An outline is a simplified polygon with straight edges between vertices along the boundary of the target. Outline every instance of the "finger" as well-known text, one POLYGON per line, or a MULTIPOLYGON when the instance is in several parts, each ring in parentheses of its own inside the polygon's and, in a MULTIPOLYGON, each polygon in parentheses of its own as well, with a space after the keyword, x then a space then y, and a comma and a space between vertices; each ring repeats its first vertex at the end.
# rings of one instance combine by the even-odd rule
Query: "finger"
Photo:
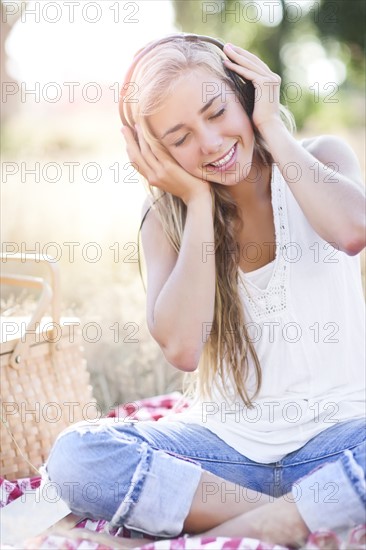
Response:
POLYGON ((244 57, 250 60, 255 63, 257 63, 266 68, 269 69, 268 65, 261 59, 253 53, 238 46, 236 46, 230 43, 226 43, 224 47, 225 54, 227 50, 227 52, 231 53, 231 55, 239 55, 244 57))
POLYGON ((141 153, 146 162, 152 167, 150 168, 156 169, 159 165, 158 159, 157 159, 150 146, 146 141, 139 126, 135 125, 138 136, 141 153))
POLYGON ((169 154, 165 148, 160 142, 156 143, 154 143, 154 142, 150 144, 151 149, 158 161, 162 163, 167 160, 171 160, 172 157, 169 154))
POLYGON ((224 63, 227 68, 248 79, 249 80, 253 81, 258 82, 259 78, 257 77, 262 77, 269 76, 256 71, 242 66, 229 60, 224 60, 224 63))
POLYGON ((268 83, 281 84, 281 79, 279 75, 270 71, 264 73, 260 72, 256 69, 254 69, 240 65, 229 60, 224 60, 224 63, 227 68, 246 78, 254 82, 259 83, 262 81, 268 83))
MULTIPOLYGON (((264 76, 268 75, 271 71, 267 68, 259 65, 247 59, 246 59, 242 56, 236 56, 238 55, 232 57, 232 59, 228 58, 229 61, 232 62, 238 67, 248 68, 249 69, 256 72, 258 74, 264 76)), ((224 62, 226 61, 225 59, 224 62)))
POLYGON ((133 132, 131 128, 127 126, 122 126, 120 130, 126 142, 127 143, 132 142, 136 142, 133 132))
POLYGON ((122 127, 121 131, 126 141, 126 152, 131 164, 135 165, 136 170, 143 176, 146 177, 150 169, 148 165, 145 161, 142 155, 138 144, 131 129, 127 127, 122 127))
POLYGON ((139 150, 138 144, 131 128, 125 126, 121 128, 121 132, 125 140, 126 146, 126 150, 129 155, 137 153, 139 150))
POLYGON ((227 56, 237 61, 238 64, 244 63, 249 64, 252 68, 256 68, 266 72, 271 69, 259 58, 253 54, 243 49, 238 47, 231 44, 225 44, 224 51, 227 56))

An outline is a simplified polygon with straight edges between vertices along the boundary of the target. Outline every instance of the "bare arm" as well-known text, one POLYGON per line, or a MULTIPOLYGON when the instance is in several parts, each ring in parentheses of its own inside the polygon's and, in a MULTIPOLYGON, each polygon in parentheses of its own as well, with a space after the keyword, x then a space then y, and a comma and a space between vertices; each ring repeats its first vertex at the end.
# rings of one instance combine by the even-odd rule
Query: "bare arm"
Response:
POLYGON ((322 136, 313 140, 307 151, 293 138, 282 122, 275 119, 260 126, 260 131, 268 144, 273 157, 289 186, 293 194, 313 228, 322 238, 348 254, 353 255, 359 253, 366 245, 366 233, 365 221, 366 199, 362 181, 361 171, 356 157, 351 148, 342 139, 332 136, 322 136))
MULTIPOLYGON (((142 132, 137 126, 139 141, 135 140, 130 129, 124 126, 123 133, 126 140, 127 153, 131 161, 138 167, 138 171, 148 180, 149 184, 180 198, 187 207, 187 213, 180 251, 176 253, 165 234, 157 213, 152 208, 147 215, 141 231, 143 247, 147 265, 147 321, 150 332, 161 348, 168 361, 180 370, 191 371, 196 369, 204 345, 203 330, 206 325, 212 323, 214 312, 215 290, 215 254, 204 255, 204 243, 214 243, 214 237, 211 190, 208 182, 189 174, 172 158, 160 144, 146 142, 142 132)), ((151 202, 147 199, 143 207, 143 216, 151 202)))
MULTIPOLYGON (((187 202, 187 216, 179 255, 177 255, 164 233, 163 229, 157 215, 152 208, 148 214, 142 228, 142 242, 147 265, 147 321, 150 332, 161 348, 168 361, 176 367, 185 371, 191 371, 196 368, 203 348, 206 323, 212 323, 214 311, 215 289, 215 255, 206 251, 205 243, 214 243, 214 237, 212 207, 212 200, 209 192, 201 192, 187 202)), ((143 214, 146 210, 146 201, 143 208, 143 214)))
POLYGON ((226 44, 224 51, 230 59, 225 61, 225 65, 239 74, 251 80, 258 93, 255 103, 252 118, 267 144, 273 157, 298 203, 314 230, 325 240, 350 255, 358 254, 366 245, 366 222, 365 217, 366 199, 362 182, 361 172, 356 156, 350 147, 341 139, 333 136, 322 136, 313 141, 308 151, 298 143, 287 129, 280 117, 279 100, 281 78, 272 72, 264 62, 252 53, 239 47, 226 44))

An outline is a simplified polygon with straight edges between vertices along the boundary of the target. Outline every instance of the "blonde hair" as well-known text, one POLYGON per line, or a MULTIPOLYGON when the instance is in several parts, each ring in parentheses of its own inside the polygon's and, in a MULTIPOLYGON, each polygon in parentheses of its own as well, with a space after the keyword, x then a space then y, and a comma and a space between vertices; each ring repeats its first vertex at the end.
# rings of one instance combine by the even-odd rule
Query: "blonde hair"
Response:
MULTIPOLYGON (((212 328, 203 349, 197 370, 189 390, 195 387, 203 398, 211 398, 210 389, 215 385, 222 395, 228 395, 228 387, 226 377, 230 377, 236 391, 247 407, 251 407, 261 387, 262 375, 260 364, 253 344, 250 340, 245 324, 245 320, 238 289, 239 279, 238 267, 239 263, 239 253, 236 237, 242 225, 236 202, 225 187, 217 183, 210 183, 213 205, 216 275, 215 304, 212 328), (256 388, 253 395, 249 396, 246 384, 249 374, 249 353, 253 358, 256 381, 256 388), (227 251, 238 250, 234 255, 227 251)), ((205 70, 219 78, 234 89, 233 82, 223 64, 224 54, 217 46, 204 42, 191 42, 176 38, 170 41, 155 47, 139 60, 131 76, 136 91, 132 101, 123 104, 125 118, 132 127, 138 123, 147 142, 153 143, 158 141, 151 131, 146 118, 160 111, 182 75, 199 68, 205 70)), ((185 203, 178 197, 148 185, 148 189, 155 200, 155 207, 165 233, 174 250, 179 253, 182 240, 187 211, 185 203)), ((265 142, 252 122, 255 145, 254 150, 263 166, 271 166, 274 161, 265 142)), ((280 109, 282 118, 291 133, 295 130, 295 124, 292 114, 281 104, 280 109)))

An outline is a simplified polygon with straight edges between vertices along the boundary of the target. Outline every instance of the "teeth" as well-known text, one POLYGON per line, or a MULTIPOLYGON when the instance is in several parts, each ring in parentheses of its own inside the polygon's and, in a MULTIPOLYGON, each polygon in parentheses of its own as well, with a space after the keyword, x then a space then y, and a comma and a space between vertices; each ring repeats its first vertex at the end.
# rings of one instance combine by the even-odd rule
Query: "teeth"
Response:
POLYGON ((225 165, 232 157, 234 153, 235 149, 235 145, 234 145, 227 155, 218 161, 209 164, 218 167, 225 165))

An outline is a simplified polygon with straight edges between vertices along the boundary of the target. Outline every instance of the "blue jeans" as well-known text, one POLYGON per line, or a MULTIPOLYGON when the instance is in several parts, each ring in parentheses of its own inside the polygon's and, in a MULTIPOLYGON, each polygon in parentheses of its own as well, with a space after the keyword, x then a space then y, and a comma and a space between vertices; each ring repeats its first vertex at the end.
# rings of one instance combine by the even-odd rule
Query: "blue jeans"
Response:
POLYGON ((110 521, 112 526, 123 526, 151 535, 173 537, 180 534, 201 478, 202 469, 224 478, 220 484, 208 483, 201 488, 203 501, 210 505, 210 498, 219 491, 223 504, 229 489, 224 480, 235 483, 240 497, 246 498, 244 487, 276 497, 292 492, 299 510, 311 531, 321 527, 340 529, 363 523, 366 502, 365 487, 365 423, 363 419, 349 421, 333 425, 309 441, 306 445, 275 463, 265 464, 254 462, 233 449, 205 427, 175 421, 162 423, 151 421, 127 423, 114 418, 100 419, 96 424, 81 422, 64 431, 58 438, 45 465, 45 472, 50 482, 55 483, 61 497, 75 514, 110 521))

